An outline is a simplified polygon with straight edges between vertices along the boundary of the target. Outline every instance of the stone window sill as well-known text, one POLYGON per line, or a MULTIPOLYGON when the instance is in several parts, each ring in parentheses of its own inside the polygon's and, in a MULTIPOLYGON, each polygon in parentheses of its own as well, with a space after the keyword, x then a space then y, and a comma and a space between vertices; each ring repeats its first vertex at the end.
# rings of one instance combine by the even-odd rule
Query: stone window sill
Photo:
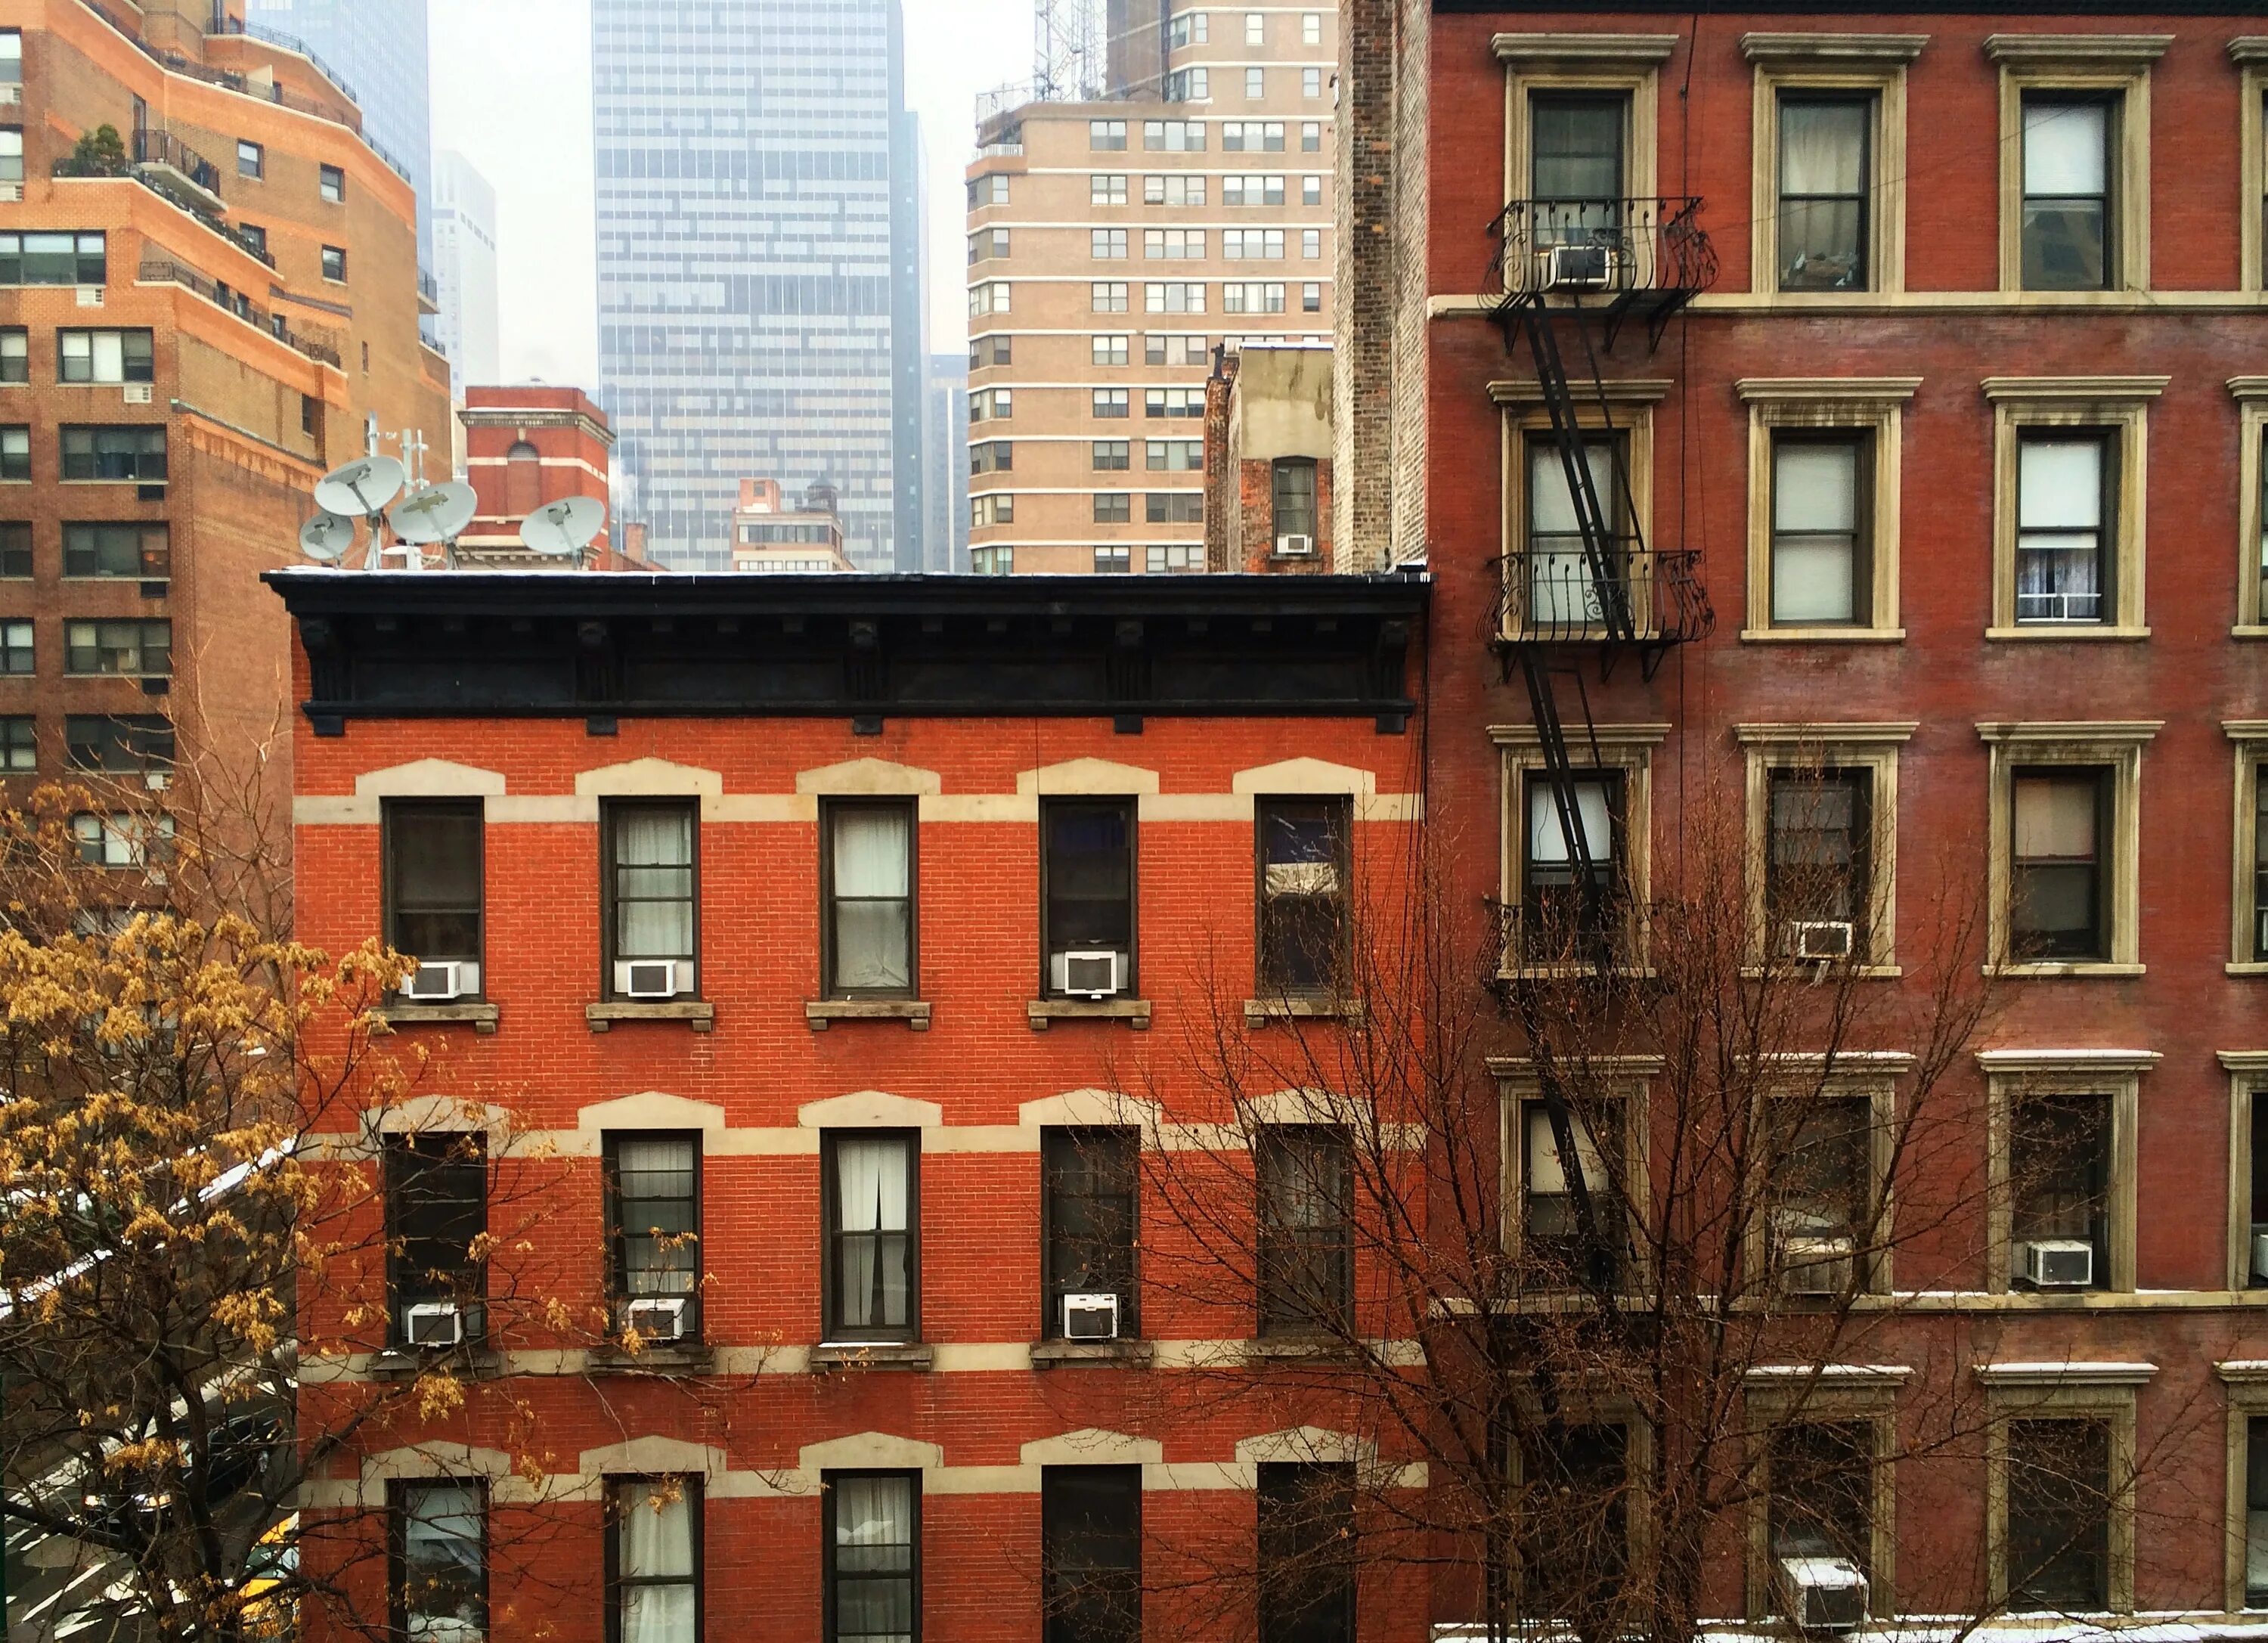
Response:
POLYGON ((1244 1344, 1244 1355, 1248 1361, 1320 1361, 1351 1360, 1354 1353, 1344 1343, 1331 1337, 1267 1337, 1252 1339, 1244 1344))
POLYGON ((2233 976, 2268 976, 2268 961, 2244 961, 2228 963, 2225 967, 2226 973, 2233 976))
POLYGON ((704 1373, 713 1366, 714 1349, 699 1342, 677 1342, 644 1346, 635 1354, 616 1345, 592 1347, 585 1357, 591 1373, 656 1374, 704 1373))
POLYGON ((928 1371, 932 1367, 934 1349, 925 1343, 876 1342, 869 1343, 823 1343, 810 1349, 809 1364, 814 1370, 864 1369, 928 1371))
POLYGON ((446 1366, 478 1378, 502 1373, 505 1366, 504 1354, 484 1345, 468 1344, 452 1348, 423 1350, 393 1345, 372 1356, 366 1373, 372 1381, 412 1381, 439 1366, 446 1366))
POLYGON ((1033 1343, 1029 1359, 1035 1371, 1062 1367, 1095 1366, 1147 1367, 1153 1361, 1153 1346, 1148 1340, 1124 1338, 1108 1341, 1081 1341, 1051 1340, 1033 1343))
POLYGON ((1147 1030, 1152 1021, 1152 1004, 1145 998, 1117 998, 1097 1000, 1050 998, 1029 1000, 1027 1006, 1027 1022, 1033 1031, 1046 1031, 1057 1020, 1124 1020, 1135 1030, 1147 1030))
POLYGON ((916 999, 807 1000, 803 1007, 807 1025, 813 1032, 825 1032, 836 1021, 902 1020, 911 1031, 926 1032, 932 1024, 932 1006, 929 1001, 916 999))
POLYGON ((2007 963, 1998 967, 1996 973, 2003 977, 2017 979, 2054 978, 2107 978, 2138 977, 2146 974, 2143 964, 2099 961, 2007 963))
POLYGON ((482 1035, 496 1033, 500 1017, 499 1006, 493 1003, 470 1001, 445 1004, 393 1003, 379 1006, 374 1014, 392 1028, 470 1024, 482 1035))
POLYGON ((2138 641, 2148 639, 2152 632, 2149 627, 2077 623, 2066 624, 2039 623, 2008 627, 1988 627, 1984 636, 1990 641, 2060 642, 2138 641))
POLYGON ((713 1028, 716 1007, 710 1002, 691 1000, 664 1001, 608 1001, 586 1005, 585 1013, 587 1025, 593 1033, 607 1033, 617 1022, 682 1022, 697 1033, 710 1033, 713 1028))
POLYGON ((1743 630, 1739 637, 1743 644, 1771 643, 1839 644, 1901 644, 1906 636, 1904 628, 1884 629, 1863 627, 1788 627, 1743 630))
POLYGON ((1248 1025, 1300 1020, 1341 1020, 1354 1023, 1364 1019, 1365 1006, 1361 999, 1279 998, 1248 998, 1243 1001, 1243 1013, 1248 1025))

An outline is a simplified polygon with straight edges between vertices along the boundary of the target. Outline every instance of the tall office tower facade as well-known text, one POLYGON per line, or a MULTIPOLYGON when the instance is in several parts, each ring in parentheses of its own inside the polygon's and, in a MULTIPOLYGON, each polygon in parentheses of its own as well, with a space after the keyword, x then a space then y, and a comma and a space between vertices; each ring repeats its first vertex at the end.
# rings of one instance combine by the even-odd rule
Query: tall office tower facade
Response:
POLYGON ((728 569, 730 521, 742 477, 770 477, 795 489, 822 480, 838 488, 847 553, 864 570, 919 568, 925 379, 918 129, 906 102, 900 0, 709 0, 699 7, 634 0, 592 0, 601 394, 618 432, 618 496, 624 516, 645 522, 652 555, 679 569, 728 569))
POLYGON ((1323 0, 1246 6, 1169 0, 1087 0, 1101 4, 1106 67, 1042 76, 1042 96, 984 118, 968 177, 971 568, 981 572, 1168 572, 1206 569, 1203 408, 1215 350, 1248 340, 1329 342, 1334 328, 1336 6, 1323 0))
POLYGON ((438 339, 452 366, 452 379, 461 402, 467 384, 496 386, 500 380, 497 208, 495 191, 482 173, 454 151, 442 151, 435 156, 432 222, 435 277, 440 309, 437 323, 438 339))
POLYGON ((345 81, 361 107, 365 137, 409 176, 416 192, 420 262, 430 268, 433 253, 431 214, 432 180, 427 0, 247 0, 247 19, 255 33, 265 32, 279 44, 298 46, 345 81))

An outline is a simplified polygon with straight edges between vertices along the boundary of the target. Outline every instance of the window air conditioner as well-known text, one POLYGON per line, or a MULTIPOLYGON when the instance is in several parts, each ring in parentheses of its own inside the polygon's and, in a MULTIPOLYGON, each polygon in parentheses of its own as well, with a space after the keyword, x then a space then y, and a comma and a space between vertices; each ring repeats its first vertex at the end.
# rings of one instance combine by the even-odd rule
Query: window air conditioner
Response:
POLYGON ((1557 243, 1540 249, 1545 290, 1605 289, 1616 283, 1622 259, 1617 247, 1599 244, 1557 243))
POLYGON ((146 383, 125 384, 122 389, 122 402, 129 404, 148 405, 153 402, 153 386, 146 383))
POLYGON ((1050 955, 1050 981, 1053 990, 1064 995, 1096 1000, 1116 995, 1124 985, 1124 955, 1112 950, 1069 950, 1050 955))
POLYGON ((1852 955, 1855 944, 1855 926, 1851 921, 1794 921, 1787 925, 1788 951, 1796 959, 1812 961, 1848 961, 1852 955))
POLYGON ((12 82, 0 85, 0 106, 18 106, 21 102, 21 84, 12 82))
POLYGON ((80 307, 102 307, 106 299, 104 287, 98 285, 81 285, 77 288, 77 306, 80 307))
POLYGON ((2087 1241, 2069 1239, 2048 1239, 2028 1241, 2023 1247, 2022 1272, 2027 1280, 2036 1288, 2090 1288, 2095 1281, 2093 1246, 2087 1241))
POLYGON ((618 961, 615 966, 615 984, 617 992, 630 999, 667 999, 688 989, 680 979, 680 962, 670 960, 648 961, 618 961))
POLYGON ((19 182, 11 181, 0 184, 0 202, 20 203, 23 197, 23 185, 19 182))
POLYGON ((1072 1341, 1110 1341, 1119 1337, 1119 1297, 1115 1293, 1071 1293, 1062 1297, 1064 1337, 1072 1341))
POLYGON ((1818 1297, 1842 1294, 1849 1286, 1855 1254, 1855 1242, 1850 1236, 1789 1235, 1780 1238, 1781 1291, 1790 1296, 1818 1297))
POLYGON ((1852 1562, 1837 1557, 1785 1557, 1779 1560, 1778 1573, 1781 1598, 1789 1620, 1802 1631, 1852 1632, 1866 1624, 1868 1607, 1868 1580, 1852 1562))
POLYGON ((457 1302, 453 1300, 414 1303, 404 1308, 403 1332, 407 1343, 415 1348, 451 1348, 462 1343, 464 1330, 463 1319, 457 1302))
POLYGON ((461 960, 440 961, 421 961, 419 969, 404 982, 401 990, 404 997, 421 1002, 443 1002, 470 996, 477 991, 479 966, 461 960))
POLYGON ((1292 534, 1278 536, 1276 540, 1276 553, 1285 556, 1311 556, 1315 552, 1313 536, 1292 534))
POLYGON ((2255 1278, 2268 1279, 2268 1226, 2256 1225, 2250 1228, 2250 1273, 2255 1278))
POLYGON ((650 1340, 677 1341, 685 1337, 687 1321, 687 1302, 681 1296, 630 1300, 623 1308, 625 1327, 637 1332, 643 1338, 650 1340))

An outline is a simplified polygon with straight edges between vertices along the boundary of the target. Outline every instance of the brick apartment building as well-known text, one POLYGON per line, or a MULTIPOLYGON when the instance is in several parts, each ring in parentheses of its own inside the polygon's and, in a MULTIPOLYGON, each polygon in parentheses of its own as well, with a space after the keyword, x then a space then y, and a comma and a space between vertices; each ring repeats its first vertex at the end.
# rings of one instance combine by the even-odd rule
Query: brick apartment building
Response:
POLYGON ((1112 85, 1103 100, 1033 100, 986 120, 968 177, 970 549, 977 572, 1155 572, 1204 570, 1201 426, 1207 372, 1222 337, 1328 339, 1333 321, 1336 7, 1113 6, 1112 85))
MULTIPOLYGON (((258 571, 289 558, 316 477, 364 449, 368 429, 416 429, 446 451, 449 410, 446 365, 418 335, 431 302, 419 278, 411 187, 359 134, 359 111, 322 70, 301 55, 245 33, 240 4, 177 0, 117 7, 25 2, 0 7, 0 730, 8 774, 51 777, 74 769, 134 772, 173 763, 175 723, 232 760, 282 728, 288 668, 287 626, 256 590, 258 571), (106 125, 120 138, 114 155, 76 148, 106 125)), ((112 837, 99 846, 114 858, 133 844, 112 837)))
POLYGON ((478 499, 478 511, 456 545, 461 560, 541 569, 519 539, 519 523, 539 506, 570 497, 588 497, 603 503, 610 499, 611 454, 615 438, 605 412, 585 393, 571 387, 527 384, 499 387, 468 386, 458 414, 464 429, 466 473, 478 499))
POLYGON ((1207 569, 1216 571, 1289 572, 1326 571, 1334 562, 1332 350, 1322 343, 1255 343, 1218 350, 1212 375, 1206 383, 1205 463, 1207 569))

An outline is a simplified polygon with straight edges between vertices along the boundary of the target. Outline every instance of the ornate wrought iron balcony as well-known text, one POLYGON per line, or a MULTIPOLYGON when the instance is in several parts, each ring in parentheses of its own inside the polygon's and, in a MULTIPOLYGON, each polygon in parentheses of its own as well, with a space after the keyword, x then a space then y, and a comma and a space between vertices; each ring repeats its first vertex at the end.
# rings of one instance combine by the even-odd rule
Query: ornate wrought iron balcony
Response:
POLYGON ((1717 273, 1717 257, 1709 237, 1697 224, 1700 201, 1691 195, 1655 198, 1514 201, 1506 205, 1491 228, 1499 242, 1493 269, 1500 295, 1509 298, 1543 294, 1625 298, 1647 293, 1682 300, 1711 285, 1717 273))
POLYGON ((1691 550, 1662 551, 1617 546, 1595 568, 1580 546, 1570 546, 1515 550, 1496 562, 1503 573, 1495 642, 1502 645, 1625 642, 1651 650, 1701 639, 1712 630, 1715 616, 1698 572, 1700 555, 1691 550))

